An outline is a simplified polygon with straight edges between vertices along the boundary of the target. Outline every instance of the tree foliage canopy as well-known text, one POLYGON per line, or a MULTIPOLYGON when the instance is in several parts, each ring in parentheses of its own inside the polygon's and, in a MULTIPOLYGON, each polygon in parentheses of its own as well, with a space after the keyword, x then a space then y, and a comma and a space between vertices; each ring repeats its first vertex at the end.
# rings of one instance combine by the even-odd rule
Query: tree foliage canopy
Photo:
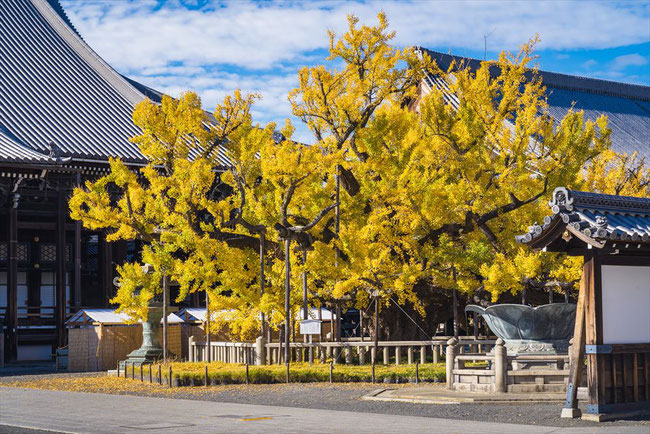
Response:
POLYGON ((347 32, 339 38, 331 32, 328 64, 299 70, 297 87, 289 95, 293 112, 313 133, 314 143, 308 146, 292 141, 294 127, 288 121, 279 133, 275 124, 254 125, 250 113, 258 95, 243 95, 238 91, 224 99, 211 116, 203 110, 198 96, 189 92, 176 99, 165 96, 159 105, 146 100, 137 106, 132 119, 143 133, 133 139, 150 164, 135 172, 118 159, 111 161, 111 173, 76 189, 70 202, 71 216, 91 229, 108 231, 108 241, 141 239, 146 244, 140 261, 119 266, 121 285, 113 301, 135 318, 146 316, 147 302, 160 291, 160 280, 165 274, 180 286, 179 300, 196 291, 207 292, 218 324, 226 321, 236 335, 251 336, 258 330, 260 313, 265 313, 273 326, 283 321, 283 254, 279 244, 289 238, 296 248, 291 250, 293 310, 300 306, 299 272, 308 271, 310 296, 316 303, 343 298, 364 307, 372 293, 420 308, 424 305, 412 288, 424 279, 434 286, 468 292, 486 289, 495 301, 503 291, 517 292, 533 280, 575 281, 579 272, 579 263, 559 255, 539 255, 515 244, 514 235, 525 232, 527 223, 541 220, 548 210, 544 200, 556 186, 626 195, 649 195, 650 171, 638 156, 621 155, 611 150, 607 119, 586 120, 583 111, 569 110, 562 120, 549 115, 544 86, 534 66, 534 38, 516 54, 502 53, 497 61, 483 62, 477 70, 456 62, 443 72, 422 51, 394 48, 386 17, 380 13, 377 26, 359 25, 357 17, 349 16, 347 32), (260 294, 260 261, 265 265, 264 294, 260 294), (153 264, 154 274, 143 274, 141 263, 153 264), (220 164, 224 155, 231 163, 227 168, 220 164), (262 237, 268 248, 259 250, 262 237), (339 217, 333 215, 338 203, 339 217))

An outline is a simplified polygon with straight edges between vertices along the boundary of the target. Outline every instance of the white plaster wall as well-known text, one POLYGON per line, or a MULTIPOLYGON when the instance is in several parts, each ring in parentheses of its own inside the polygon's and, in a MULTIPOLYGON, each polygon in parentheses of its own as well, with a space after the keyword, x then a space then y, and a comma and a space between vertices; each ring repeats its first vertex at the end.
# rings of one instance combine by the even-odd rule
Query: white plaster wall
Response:
POLYGON ((609 344, 650 343, 650 266, 636 266, 602 265, 602 297, 603 319, 603 344, 609 344))

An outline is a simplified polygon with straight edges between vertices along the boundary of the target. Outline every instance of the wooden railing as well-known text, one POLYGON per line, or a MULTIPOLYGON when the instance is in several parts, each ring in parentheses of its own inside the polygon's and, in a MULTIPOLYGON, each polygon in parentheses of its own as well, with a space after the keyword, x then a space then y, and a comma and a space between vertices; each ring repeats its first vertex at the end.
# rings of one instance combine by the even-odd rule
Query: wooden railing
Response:
MULTIPOLYGON (((439 363, 448 343, 449 337, 439 337, 432 340, 412 341, 382 341, 378 343, 379 354, 375 353, 374 342, 368 341, 317 342, 310 343, 294 342, 289 343, 291 361, 312 361, 319 360, 324 363, 329 359, 335 363, 358 364, 372 363, 373 359, 378 363, 388 364, 393 363, 397 365, 430 362, 439 363)), ((284 363, 284 345, 280 343, 266 343, 259 337, 255 343, 247 342, 210 342, 210 349, 205 342, 196 341, 192 336, 189 341, 189 361, 193 362, 210 360, 231 363, 265 364, 284 363)), ((460 353, 471 350, 488 352, 495 344, 495 340, 460 336, 456 349, 460 353)))

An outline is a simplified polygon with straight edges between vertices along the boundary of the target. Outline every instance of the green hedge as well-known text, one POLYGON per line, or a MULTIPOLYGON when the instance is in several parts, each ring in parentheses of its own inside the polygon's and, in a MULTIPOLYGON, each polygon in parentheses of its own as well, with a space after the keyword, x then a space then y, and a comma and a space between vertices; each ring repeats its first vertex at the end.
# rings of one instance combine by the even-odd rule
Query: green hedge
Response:
MULTIPOLYGON (((211 385, 228 384, 246 384, 246 365, 214 362, 208 365, 208 378, 211 385)), ((330 382, 329 364, 314 363, 311 367, 306 363, 295 363, 290 365, 290 383, 330 382)), ((203 386, 205 379, 205 363, 194 363, 185 362, 171 364, 175 386, 203 386)), ((415 381, 415 365, 375 365, 375 377, 377 382, 402 383, 415 381)), ((286 365, 266 365, 264 366, 249 366, 249 383, 255 384, 286 383, 286 365)), ((370 382, 372 378, 371 366, 367 365, 362 366, 337 364, 333 369, 333 382, 370 382)), ((425 364, 419 366, 419 380, 425 382, 445 382, 445 364, 425 364)), ((167 380, 169 365, 162 367, 163 377, 167 380)), ((157 373, 159 366, 155 365, 152 372, 157 373)))

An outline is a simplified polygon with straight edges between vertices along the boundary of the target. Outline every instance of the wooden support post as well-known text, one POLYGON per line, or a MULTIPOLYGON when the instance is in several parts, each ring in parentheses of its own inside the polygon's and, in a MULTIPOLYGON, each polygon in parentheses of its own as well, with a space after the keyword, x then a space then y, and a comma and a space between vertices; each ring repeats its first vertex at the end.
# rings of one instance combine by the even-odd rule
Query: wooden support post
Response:
POLYGON ((18 286, 17 251, 17 204, 17 199, 14 199, 13 207, 9 208, 8 223, 8 277, 7 281, 8 299, 8 303, 7 317, 8 325, 7 329, 8 335, 7 357, 9 361, 14 361, 17 357, 17 342, 18 320, 18 307, 17 298, 18 286))
POLYGON ((585 305, 588 293, 593 285, 593 261, 589 260, 584 263, 576 309, 576 316, 574 330, 574 335, 570 349, 569 377, 567 387, 567 395, 564 409, 562 411, 561 417, 566 418, 576 418, 581 416, 581 412, 578 407, 577 392, 580 382, 584 357, 585 343, 585 305))
MULTIPOLYGON (((587 293, 586 294, 584 311, 585 319, 585 345, 602 345, 602 322, 601 299, 602 295, 600 274, 601 270, 600 257, 594 253, 589 262, 591 265, 591 276, 587 293)), ((588 405, 597 407, 604 404, 604 387, 603 356, 598 354, 587 354, 587 384, 589 400, 588 405)), ((623 355, 624 369, 626 373, 625 355, 623 355)))
MULTIPOLYGON (((73 252, 74 254, 74 271, 73 276, 74 280, 73 289, 73 295, 75 311, 81 310, 82 301, 81 298, 81 251, 81 220, 75 221, 74 240, 73 252)), ((76 177, 77 186, 81 186, 81 176, 80 172, 77 172, 76 177)))
POLYGON ((56 235, 56 319, 57 341, 58 347, 63 347, 66 343, 65 323, 66 317, 66 283, 65 252, 65 230, 67 205, 64 191, 58 191, 58 198, 57 226, 56 235))
POLYGON ((109 306, 109 301, 112 297, 113 291, 113 275, 112 252, 112 244, 106 241, 106 236, 102 235, 100 238, 101 256, 102 260, 101 264, 102 282, 102 288, 103 298, 102 302, 105 308, 109 306))

